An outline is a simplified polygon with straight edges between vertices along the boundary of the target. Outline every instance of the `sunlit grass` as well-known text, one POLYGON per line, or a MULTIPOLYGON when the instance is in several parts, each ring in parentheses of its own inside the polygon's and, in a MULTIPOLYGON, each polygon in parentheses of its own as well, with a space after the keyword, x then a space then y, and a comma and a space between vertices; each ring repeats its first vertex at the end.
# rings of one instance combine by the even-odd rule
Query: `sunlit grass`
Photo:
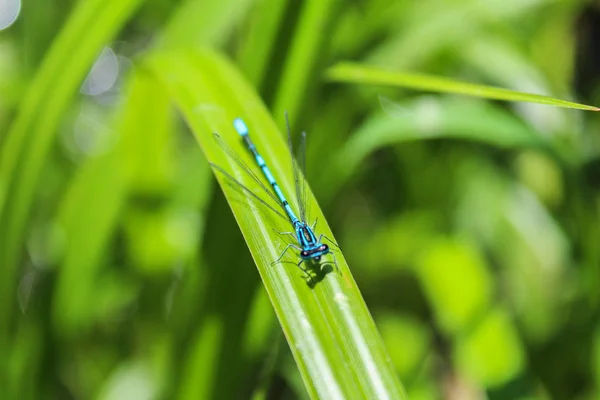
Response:
POLYGON ((0 352, 5 358, 0 373, 0 397, 12 399, 69 398, 399 398, 438 399, 463 390, 481 398, 595 398, 600 386, 590 369, 594 361, 589 349, 600 342, 584 332, 596 332, 599 227, 596 222, 598 190, 593 178, 599 149, 594 134, 593 107, 561 99, 573 99, 571 54, 585 42, 571 32, 583 9, 576 1, 568 6, 547 0, 374 2, 300 1, 143 2, 139 0, 71 3, 31 0, 0 41, 0 86, 8 89, 0 102, 0 259, 0 352), (336 240, 339 272, 327 265, 313 265, 315 280, 305 280, 292 251, 283 264, 273 265, 290 240, 275 231, 288 231, 291 225, 208 164, 218 165, 268 202, 272 200, 214 141, 215 132, 252 168, 256 166, 231 126, 233 118, 242 116, 287 197, 294 200, 294 179, 284 131, 283 112, 289 112, 294 136, 307 130, 308 202, 319 233, 336 240), (108 93, 84 96, 77 91, 105 45, 114 50, 120 73, 108 93))

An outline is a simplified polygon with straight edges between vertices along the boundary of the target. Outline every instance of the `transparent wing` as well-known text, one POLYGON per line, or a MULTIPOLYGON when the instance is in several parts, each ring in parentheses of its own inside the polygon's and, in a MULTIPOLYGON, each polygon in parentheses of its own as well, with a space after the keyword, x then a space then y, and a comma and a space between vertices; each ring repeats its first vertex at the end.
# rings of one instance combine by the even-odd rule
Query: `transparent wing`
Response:
MULTIPOLYGON (((301 160, 301 164, 297 161, 294 154, 291 134, 291 130, 290 126, 287 112, 285 112, 285 120, 287 129, 288 141, 289 150, 291 159, 293 172, 294 176, 296 199, 299 211, 300 221, 306 222, 305 204, 303 194, 304 190, 303 185, 304 161, 301 160)), ((304 152, 303 150, 301 156, 303 160, 304 160, 304 152)), ((301 144, 300 148, 305 147, 301 144)))
POLYGON ((287 217, 273 207, 267 203, 248 188, 241 183, 237 180, 231 175, 218 165, 211 163, 209 163, 212 168, 219 172, 228 179, 230 183, 232 183, 236 186, 252 196, 256 200, 263 205, 285 220, 288 221, 287 217))
POLYGON ((393 118, 405 118, 403 119, 409 118, 413 115, 412 111, 406 108, 401 106, 397 103, 384 96, 380 95, 378 97, 380 105, 383 111, 389 116, 393 118))
MULTIPOLYGON (((218 144, 231 159, 255 181, 270 198, 274 200, 277 204, 283 208, 278 198, 271 192, 254 172, 239 158, 238 154, 229 147, 221 138, 217 133, 213 133, 213 136, 218 144)), ((219 167, 215 166, 220 171, 227 175, 240 185, 243 186, 243 185, 234 178, 219 167)), ((245 189, 253 194, 250 190, 244 186, 245 189)))
POLYGON ((299 171, 299 175, 300 181, 298 186, 301 194, 302 214, 303 212, 302 221, 308 223, 310 219, 307 197, 308 195, 308 191, 306 179, 306 132, 301 132, 301 137, 297 152, 296 153, 296 158, 299 171))

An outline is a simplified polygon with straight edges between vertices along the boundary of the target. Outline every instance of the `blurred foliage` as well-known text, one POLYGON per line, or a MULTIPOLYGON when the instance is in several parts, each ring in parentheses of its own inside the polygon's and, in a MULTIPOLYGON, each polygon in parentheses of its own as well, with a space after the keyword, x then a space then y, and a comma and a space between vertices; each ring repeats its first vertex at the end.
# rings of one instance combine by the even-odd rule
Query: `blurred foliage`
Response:
POLYGON ((172 106, 169 93, 143 66, 149 56, 173 50, 210 47, 228 56, 254 86, 283 129, 282 111, 289 110, 294 129, 308 131, 307 176, 378 326, 398 374, 411 399, 599 398, 600 390, 600 121, 595 114, 538 104, 502 102, 344 81, 331 82, 331 67, 347 60, 408 74, 416 73, 594 104, 600 103, 597 41, 600 37, 600 9, 594 1, 559 0, 288 1, 107 0, 25 0, 15 24, 0 32, 0 356, 0 397, 10 399, 58 398, 143 399, 308 398, 304 386, 241 235, 198 145, 172 106))

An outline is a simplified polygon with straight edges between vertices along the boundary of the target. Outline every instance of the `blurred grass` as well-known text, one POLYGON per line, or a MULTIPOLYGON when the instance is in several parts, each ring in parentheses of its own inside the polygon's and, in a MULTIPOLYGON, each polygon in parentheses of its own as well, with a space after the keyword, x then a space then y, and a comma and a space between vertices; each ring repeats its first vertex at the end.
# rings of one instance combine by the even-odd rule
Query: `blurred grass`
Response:
POLYGON ((454 0, 343 2, 333 1, 155 2, 31 2, 24 3, 20 19, 0 36, 0 282, 0 350, 6 359, 0 371, 0 398, 290 398, 373 397, 399 389, 400 378, 410 398, 598 398, 598 392, 598 335, 600 235, 597 170, 600 151, 597 116, 568 108, 596 109, 559 98, 598 104, 593 39, 595 10, 582 1, 454 0), (243 192, 221 181, 224 194, 214 189, 208 158, 257 190, 215 144, 210 134, 215 130, 252 165, 231 126, 232 118, 243 115, 287 195, 291 198, 290 165, 281 131, 284 110, 289 110, 295 133, 308 130, 307 178, 324 212, 311 197, 318 232, 335 233, 344 252, 340 275, 329 273, 311 291, 294 265, 269 266, 286 244, 272 229, 287 230, 287 225, 243 192), (119 78, 101 95, 76 95, 78 87, 105 45, 114 52, 119 78), (352 279, 356 279, 369 307, 367 311, 352 279), (536 101, 566 108, 506 101, 536 101), (368 313, 374 314, 386 351, 368 313))
POLYGON ((335 156, 328 160, 328 166, 318 178, 317 182, 324 193, 325 202, 335 194, 357 171, 368 156, 378 150, 398 143, 445 138, 450 138, 473 141, 505 148, 525 147, 542 148, 546 145, 543 138, 533 129, 499 107, 455 98, 441 98, 437 99, 429 97, 419 98, 411 103, 401 106, 384 97, 379 97, 384 113, 374 113, 340 148, 335 156), (472 115, 466 120, 463 115, 472 115))
POLYGON ((257 3, 255 7, 251 10, 251 15, 247 22, 248 26, 247 33, 244 37, 240 39, 238 54, 240 66, 244 72, 248 80, 257 88, 263 88, 269 69, 269 62, 277 49, 278 33, 285 22, 286 3, 278 0, 264 0, 257 3))
POLYGON ((226 42, 235 27, 245 14, 254 0, 204 2, 192 0, 187 0, 178 6, 166 25, 160 39, 161 47, 172 48, 187 48, 202 45, 215 45, 226 42))
POLYGON ((295 126, 295 121, 302 111, 301 103, 306 100, 314 84, 314 78, 317 68, 321 67, 323 61, 321 57, 326 51, 327 41, 342 3, 338 0, 307 0, 302 5, 288 51, 282 67, 282 72, 272 108, 274 116, 281 115, 285 112, 289 113, 291 126, 295 126))
POLYGON ((83 3, 79 6, 53 46, 27 90, 16 118, 1 149, 0 163, 0 263, 3 267, 0 271, 0 325, 3 330, 0 334, 0 352, 6 352, 12 316, 15 306, 15 281, 28 218, 39 176, 66 108, 94 60, 106 42, 115 35, 141 2, 137 0, 123 1, 95 1, 83 3), (69 63, 64 63, 64 59, 70 59, 69 63))

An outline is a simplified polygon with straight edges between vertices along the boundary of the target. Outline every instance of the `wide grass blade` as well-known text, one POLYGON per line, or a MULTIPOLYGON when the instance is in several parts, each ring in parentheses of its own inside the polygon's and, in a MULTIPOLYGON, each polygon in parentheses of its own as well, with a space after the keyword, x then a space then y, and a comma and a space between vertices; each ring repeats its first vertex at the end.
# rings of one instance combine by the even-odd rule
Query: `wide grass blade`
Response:
POLYGON ((598 107, 580 104, 536 94, 524 93, 496 87, 461 82, 437 76, 386 70, 381 68, 354 63, 343 62, 331 67, 327 72, 327 76, 331 81, 369 85, 400 87, 432 92, 452 93, 498 100, 528 102, 589 111, 600 111, 598 107))
MULTIPOLYGON (((244 192, 229 184, 223 174, 216 174, 250 250, 311 397, 331 399, 357 398, 372 399, 401 399, 405 396, 373 321, 340 251, 336 253, 340 272, 320 273, 315 285, 309 285, 295 265, 298 256, 290 253, 285 264, 272 265, 287 244, 287 238, 273 231, 288 231, 290 226, 244 192)), ((285 142, 268 112, 255 93, 232 66, 216 54, 209 52, 171 52, 157 55, 148 61, 147 65, 164 83, 182 112, 209 161, 221 167, 255 192, 260 194, 260 188, 215 142, 212 132, 216 132, 251 166, 253 162, 233 129, 232 122, 236 116, 245 119, 253 135, 253 139, 270 166, 282 189, 291 200, 294 186, 289 155, 285 142)), ((312 216, 318 217, 317 233, 334 238, 313 196, 309 192, 308 201, 312 216)), ((233 285, 237 276, 232 274, 231 279, 233 285)), ((235 268, 252 268, 249 264, 235 268)))

